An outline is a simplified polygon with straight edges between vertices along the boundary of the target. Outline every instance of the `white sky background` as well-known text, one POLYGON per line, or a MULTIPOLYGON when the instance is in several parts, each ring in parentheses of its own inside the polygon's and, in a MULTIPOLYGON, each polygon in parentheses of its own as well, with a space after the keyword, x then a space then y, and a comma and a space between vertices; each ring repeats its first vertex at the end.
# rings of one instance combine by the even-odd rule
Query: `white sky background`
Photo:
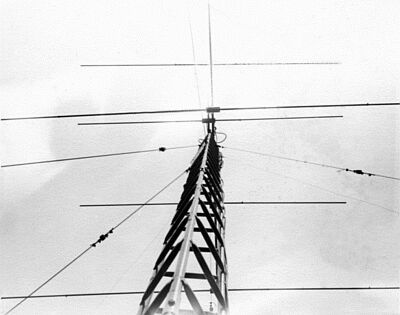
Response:
MULTIPOLYGON (((204 107, 209 105, 209 80, 207 68, 198 69, 202 104, 198 104, 195 76, 192 68, 80 68, 85 63, 170 63, 193 62, 189 18, 192 24, 197 62, 208 61, 207 3, 190 1, 43 1, 1 1, 0 100, 2 117, 134 110, 149 110, 204 107)), ((347 205, 227 207, 227 241, 230 287, 399 286, 399 216, 387 209, 399 212, 399 181, 361 176, 318 167, 224 150, 226 157, 223 171, 225 200, 268 201, 348 201, 347 205)), ((337 61, 342 65, 322 66, 284 66, 215 68, 215 105, 225 107, 382 102, 399 101, 400 2, 393 1, 212 1, 213 50, 214 62, 304 62, 337 61)), ((78 208, 83 203, 143 202, 189 165, 195 149, 1 169, 1 263, 0 292, 2 296, 27 294, 130 212, 131 208, 78 208)), ((314 115, 344 115, 343 119, 321 120, 220 123, 217 128, 229 135, 225 145, 399 177, 399 108, 373 107, 224 113, 217 117, 266 117, 314 115)), ((138 150, 166 146, 197 144, 203 132, 200 124, 77 127, 77 122, 133 119, 128 117, 5 122, 1 124, 1 164, 138 150)), ((37 294, 144 290, 175 208, 148 207, 37 294)), ((399 294, 395 291, 350 291, 346 292, 271 292, 230 294, 231 314, 399 314, 399 294)), ((136 312, 140 296, 103 297, 29 300, 13 314, 131 314, 136 312)), ((154 201, 178 201, 184 179, 154 201)), ((201 113, 139 117, 134 119, 168 119, 201 118, 201 113)), ((3 311, 9 309, 16 301, 3 301, 3 311)))

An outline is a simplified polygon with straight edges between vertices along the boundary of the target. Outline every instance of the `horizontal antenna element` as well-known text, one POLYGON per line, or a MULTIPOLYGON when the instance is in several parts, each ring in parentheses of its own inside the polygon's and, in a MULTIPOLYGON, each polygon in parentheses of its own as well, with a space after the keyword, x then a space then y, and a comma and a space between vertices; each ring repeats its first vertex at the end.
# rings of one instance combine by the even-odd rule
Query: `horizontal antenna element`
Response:
MULTIPOLYGON (((213 66, 286 66, 290 65, 294 66, 303 65, 340 65, 340 62, 234 62, 232 63, 213 63, 213 66)), ((82 67, 180 67, 203 66, 210 66, 210 63, 148 63, 144 64, 85 64, 79 65, 82 67)))
MULTIPOLYGON (((283 205, 300 205, 323 204, 345 204, 348 202, 342 201, 225 201, 224 204, 227 205, 278 205, 276 204, 283 205)), ((106 204, 83 204, 79 207, 110 207, 131 206, 140 206, 144 204, 138 203, 110 203, 106 204)), ((175 202, 160 202, 158 203, 149 203, 145 206, 173 206, 179 204, 175 202)), ((207 202, 204 203, 207 204, 207 202)))
MULTIPOLYGON (((270 287, 248 288, 228 288, 229 293, 230 292, 273 291, 333 291, 368 290, 400 290, 400 286, 370 286, 366 287, 270 287)), ((29 299, 38 298, 49 298, 68 297, 97 296, 102 296, 109 295, 107 296, 118 295, 140 295, 146 293, 143 291, 121 291, 119 292, 105 292, 83 293, 50 294, 46 295, 26 296, 5 296, 0 299, 5 300, 14 299, 31 298, 29 299)), ((211 291, 208 289, 200 289, 198 290, 194 289, 193 292, 204 293, 208 293, 211 291)), ((154 293, 159 293, 159 291, 154 291, 154 293)))
POLYGON ((226 122, 249 121, 256 121, 279 120, 293 120, 314 119, 318 119, 339 118, 343 118, 343 115, 331 115, 327 116, 312 116, 278 117, 251 118, 244 118, 222 119, 217 119, 211 118, 187 120, 170 120, 148 121, 133 121, 111 122, 88 122, 78 123, 78 125, 90 126, 97 125, 118 125, 139 124, 149 124, 172 123, 196 123, 200 122, 205 123, 210 123, 211 121, 216 122, 216 121, 221 122, 226 122))
POLYGON ((400 102, 393 102, 391 103, 369 103, 347 104, 307 105, 293 105, 271 106, 236 107, 224 107, 211 110, 210 108, 202 109, 179 109, 163 110, 141 111, 112 112, 100 113, 67 114, 61 115, 32 116, 22 117, 14 117, 2 118, 1 121, 31 120, 40 119, 49 119, 70 118, 91 117, 106 116, 133 115, 162 114, 179 113, 202 112, 230 111, 243 110, 258 110, 281 109, 290 109, 313 108, 323 108, 346 107, 363 107, 396 106, 400 106, 400 102))

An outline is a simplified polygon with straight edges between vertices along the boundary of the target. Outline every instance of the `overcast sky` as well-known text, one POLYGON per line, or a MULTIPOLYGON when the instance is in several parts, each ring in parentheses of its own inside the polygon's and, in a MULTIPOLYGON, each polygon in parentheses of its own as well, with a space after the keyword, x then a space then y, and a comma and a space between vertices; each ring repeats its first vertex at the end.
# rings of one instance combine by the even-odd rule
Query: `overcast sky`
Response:
MULTIPOLYGON (((196 62, 208 62, 207 2, 203 1, 4 1, 0 3, 0 93, 1 117, 137 110, 187 109, 210 106, 209 71, 206 67, 197 70, 199 93, 194 68, 81 68, 80 63, 193 63, 190 24, 192 29, 196 62)), ((310 165, 280 160, 223 149, 225 157, 222 173, 226 201, 347 201, 346 205, 227 206, 227 242, 230 287, 399 286, 400 181, 358 175, 310 165)), ((211 1, 214 62, 340 62, 336 65, 237 67, 219 67, 214 70, 215 105, 220 107, 389 102, 398 102, 400 94, 400 1, 211 1)), ((197 149, 179 150, 1 169, 1 254, 0 295, 26 295, 129 213, 133 208, 80 208, 79 204, 143 202, 188 166, 197 149)), ((344 115, 342 119, 217 123, 217 129, 229 135, 224 145, 393 176, 400 177, 400 116, 398 107, 372 107, 257 111, 218 114, 218 117, 270 117, 324 115, 344 115)), ((133 117, 96 118, 1 122, 1 165, 5 164, 184 145, 195 145, 204 134, 201 124, 128 125, 124 126, 78 126, 77 122, 129 120, 133 117)), ((125 224, 114 234, 41 290, 39 294, 145 290, 175 207, 147 207, 125 224)), ((231 314, 399 314, 399 292, 383 291, 230 293, 231 314)), ((27 300, 13 314, 134 314, 141 296, 122 296, 27 300)), ((178 202, 185 178, 178 182, 154 201, 178 202)), ((199 119, 203 114, 146 115, 134 119, 199 119)), ((6 311, 17 301, 3 301, 1 310, 6 311)), ((201 301, 206 308, 209 303, 209 295, 201 301)))

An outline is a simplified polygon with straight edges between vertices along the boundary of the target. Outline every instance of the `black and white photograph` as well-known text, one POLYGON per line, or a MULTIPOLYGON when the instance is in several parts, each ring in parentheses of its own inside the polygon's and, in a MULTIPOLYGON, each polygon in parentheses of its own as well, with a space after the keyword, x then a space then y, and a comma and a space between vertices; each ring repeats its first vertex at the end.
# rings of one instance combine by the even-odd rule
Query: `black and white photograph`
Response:
POLYGON ((0 0, 0 314, 7 315, 382 315, 400 314, 400 0, 351 0, 290 0, 119 0, 52 1, 48 0, 0 0))

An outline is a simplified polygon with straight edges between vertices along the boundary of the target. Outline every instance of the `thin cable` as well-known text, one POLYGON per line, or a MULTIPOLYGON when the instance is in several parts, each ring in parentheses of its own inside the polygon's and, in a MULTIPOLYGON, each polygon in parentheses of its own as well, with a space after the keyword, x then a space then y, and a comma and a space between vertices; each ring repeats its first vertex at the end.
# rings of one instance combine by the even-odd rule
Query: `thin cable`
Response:
POLYGON ((275 158, 283 160, 287 160, 301 163, 319 166, 343 171, 350 172, 360 175, 363 175, 372 176, 390 179, 396 180, 400 181, 400 178, 380 174, 365 172, 361 170, 352 170, 352 169, 335 166, 330 165, 326 164, 313 162, 291 158, 276 155, 248 150, 229 147, 223 146, 220 147, 236 151, 245 152, 258 155, 275 158))
POLYGON ((361 199, 357 198, 347 195, 339 193, 312 183, 306 182, 297 178, 285 175, 262 168, 258 167, 257 167, 252 164, 246 163, 241 160, 230 157, 225 156, 225 158, 228 158, 237 161, 250 167, 256 169, 285 178, 293 180, 309 186, 314 187, 319 189, 333 194, 339 196, 347 198, 373 206, 380 208, 384 210, 395 214, 400 215, 400 212, 397 211, 383 206, 378 204, 361 199))
MULTIPOLYGON (((247 288, 228 288, 228 292, 240 292, 263 291, 335 291, 358 290, 400 290, 400 286, 368 286, 366 287, 269 287, 247 288)), ((144 291, 122 291, 120 292, 108 292, 86 293, 57 294, 41 295, 32 296, 28 297, 22 296, 5 296, 0 299, 6 300, 10 299, 31 298, 43 298, 74 297, 91 296, 114 295, 141 295, 145 293, 144 291)), ((207 289, 199 289, 197 290, 193 290, 194 292, 203 293, 207 293, 211 290, 207 289)), ((154 291, 154 293, 159 293, 159 291, 154 291)))
MULTIPOLYGON (((210 306, 210 312, 212 311, 213 295, 213 291, 211 290, 209 290, 210 306)), ((213 260, 213 256, 211 255, 209 255, 209 269, 212 270, 213 270, 213 263, 212 265, 213 260)), ((217 271, 216 272, 217 274, 217 271)))
POLYGON ((43 287, 57 276, 76 261, 93 248, 90 246, 84 250, 72 260, 58 271, 39 286, 14 306, 9 310, 5 313, 5 315, 9 314, 23 303, 29 298, 43 287))
POLYGON ((185 170, 176 177, 169 183, 163 188, 145 202, 143 206, 141 206, 135 210, 130 214, 113 227, 113 230, 117 229, 120 226, 125 222, 128 220, 135 214, 143 208, 146 204, 150 202, 154 199, 165 190, 174 183, 188 171, 189 170, 185 170))
MULTIPOLYGON (((122 279, 130 270, 136 266, 143 257, 155 240, 158 239, 161 234, 164 230, 164 225, 163 225, 155 236, 145 247, 138 255, 138 256, 133 263, 128 266, 121 274, 111 287, 110 291, 113 291, 118 284, 122 279)), ((106 299, 105 297, 100 304, 100 306, 104 304, 106 299)))
MULTIPOLYGON (((199 84, 199 79, 197 70, 196 59, 195 49, 193 32, 192 27, 190 13, 188 6, 187 5, 188 20, 190 33, 191 39, 192 53, 194 65, 194 72, 196 87, 197 91, 198 105, 199 108, 202 108, 201 96, 199 84)), ((202 126, 204 135, 205 137, 207 133, 206 128, 204 124, 202 124, 202 126)))
POLYGON ((195 49, 193 32, 192 27, 189 9, 187 7, 188 15, 188 20, 190 33, 191 39, 192 54, 194 65, 194 73, 196 86, 198 102, 198 107, 201 108, 202 108, 201 96, 200 91, 198 74, 197 70, 196 57, 195 49))
POLYGON ((207 131, 205 125, 206 124, 202 124, 203 128, 204 137, 206 137, 207 133, 207 131))
MULTIPOLYGON (((283 205, 300 205, 305 204, 303 205, 316 204, 345 204, 348 202, 342 201, 224 201, 224 205, 278 205, 276 204, 283 205)), ((140 206, 145 205, 142 203, 110 203, 106 204, 81 204, 80 207, 114 207, 135 206, 140 206)), ((146 206, 174 206, 179 204, 175 202, 160 202, 158 203, 147 203, 146 206)), ((208 204, 206 201, 204 204, 208 204)))
POLYGON ((86 156, 78 157, 65 158, 61 159, 47 160, 30 162, 18 163, 3 165, 0 167, 4 168, 9 167, 22 166, 40 164, 48 163, 61 162, 76 160, 88 159, 95 158, 125 155, 143 153, 154 152, 158 151, 163 152, 167 150, 173 150, 197 147, 197 145, 193 145, 191 146, 186 146, 170 147, 168 148, 164 147, 160 147, 157 149, 150 149, 146 150, 132 151, 116 153, 97 155, 86 156))
POLYGON ((227 138, 228 137, 226 133, 222 132, 216 132, 216 134, 220 134, 224 135, 224 139, 216 142, 219 143, 217 144, 225 142, 227 138))
POLYGON ((271 154, 258 152, 249 150, 234 148, 225 146, 221 146, 221 148, 229 149, 232 150, 237 151, 250 153, 259 155, 264 156, 271 157, 275 158, 280 159, 303 163, 316 165, 326 167, 335 169, 344 170, 343 168, 329 165, 312 162, 296 159, 280 156, 271 154))
POLYGON ((102 234, 96 242, 92 244, 73 259, 53 275, 25 297, 8 311, 4 314, 7 315, 9 314, 39 290, 43 287, 76 261, 93 248, 98 244, 102 242, 112 233, 119 227, 128 220, 135 214, 143 208, 146 204, 150 202, 169 187, 185 174, 189 170, 185 170, 176 177, 160 190, 146 201, 143 206, 139 207, 133 211, 118 223, 105 234, 102 234))

